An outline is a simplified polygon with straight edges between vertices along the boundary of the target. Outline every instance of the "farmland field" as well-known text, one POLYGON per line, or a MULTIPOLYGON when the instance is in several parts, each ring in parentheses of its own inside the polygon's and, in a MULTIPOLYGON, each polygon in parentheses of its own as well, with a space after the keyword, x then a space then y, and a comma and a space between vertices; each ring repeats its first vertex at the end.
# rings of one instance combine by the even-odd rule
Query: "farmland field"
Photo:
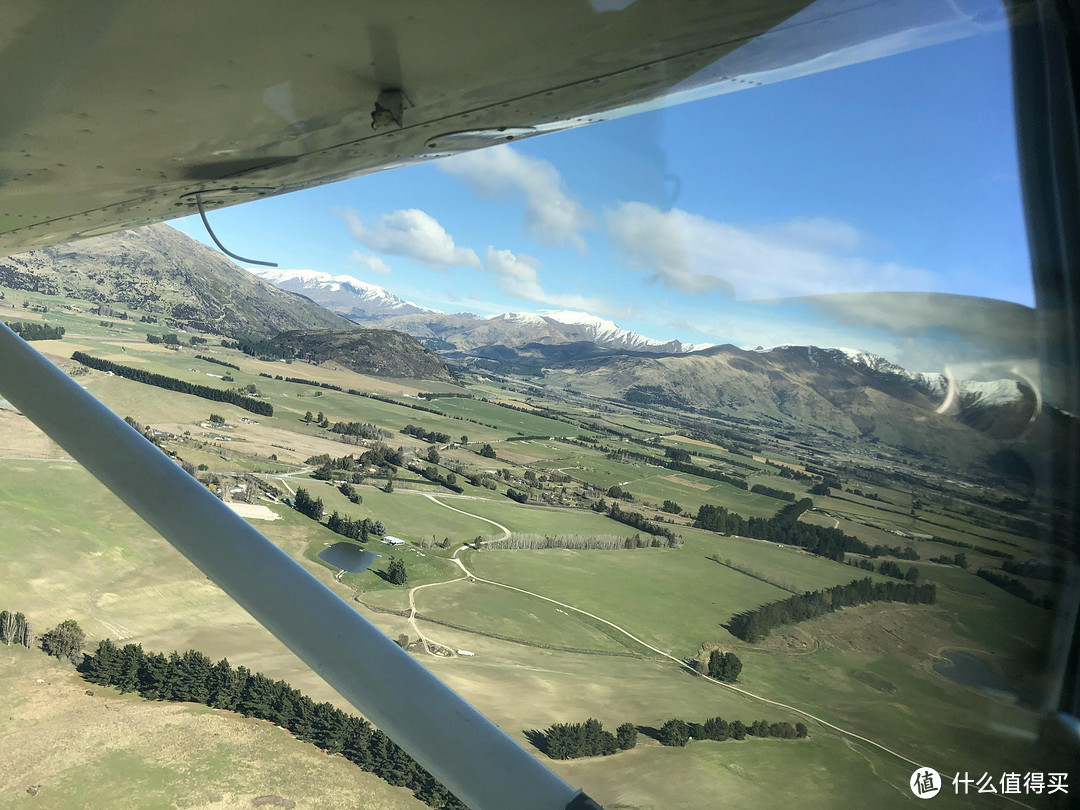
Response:
MULTIPOLYGON (((946 771, 1021 767, 1036 714, 1024 697, 1042 689, 1033 661, 1050 630, 1052 613, 975 574, 1035 554, 1039 544, 992 504, 1005 496, 988 483, 968 502, 960 489, 913 491, 854 461, 844 468, 844 487, 880 494, 880 502, 851 492, 809 495, 820 476, 786 477, 763 459, 805 470, 808 439, 771 441, 768 426, 745 427, 745 442, 761 446, 758 463, 681 432, 652 410, 604 413, 588 400, 569 405, 530 392, 533 404, 604 428, 595 430, 469 398, 412 399, 422 392, 445 391, 525 402, 488 381, 379 380, 328 366, 260 360, 223 348, 169 350, 140 342, 146 329, 95 327, 96 319, 64 314, 68 337, 42 346, 65 368, 74 348, 171 376, 220 387, 253 385, 274 408, 273 418, 92 371, 76 378, 117 413, 159 432, 162 449, 189 463, 210 494, 267 507, 279 518, 252 524, 557 772, 612 808, 713 807, 718 799, 765 804, 906 806, 912 760, 946 771), (772 520, 790 502, 668 467, 667 449, 689 451, 697 464, 814 502, 798 524, 838 533, 880 549, 844 555, 850 566, 793 543, 724 535, 691 525, 701 506, 723 507, 747 519, 772 520), (886 561, 937 589, 933 605, 873 602, 779 627, 753 645, 733 634, 732 617, 773 602, 867 577, 877 583, 900 582, 877 569, 886 561), (638 748, 609 757, 547 760, 534 731, 588 718, 639 726, 638 748), (806 723, 808 738, 692 743, 683 749, 659 745, 656 730, 673 716, 697 723, 718 715, 730 720, 806 723), (335 512, 356 521, 378 522, 404 545, 367 544, 380 558, 368 572, 340 574, 316 555, 343 537, 327 528, 325 516, 335 512), (968 651, 1016 689, 1016 696, 990 694, 948 679, 934 668, 950 650, 968 651), (691 672, 715 649, 737 654, 744 667, 729 687, 691 672), (508 534, 542 545, 616 537, 620 548, 472 548, 508 534), (303 418, 308 410, 334 422, 370 422, 386 432, 378 439, 348 439, 303 418), (671 541, 607 516, 612 501, 673 535, 671 541), (298 377, 391 397, 397 404, 258 375, 298 377), (285 504, 301 487, 324 504, 321 522, 285 504), (334 480, 355 480, 355 504, 332 483, 311 477, 328 456, 334 480), (419 476, 426 465, 457 476, 461 494, 419 476), (431 444, 399 432, 408 424, 448 434, 452 441, 431 444), (403 455, 394 469, 364 456, 383 444, 403 455), (390 582, 390 557, 403 561, 406 583, 390 582), (205 363, 193 355, 210 352, 243 370, 205 363), (626 502, 608 493, 613 486, 631 494, 626 502), (497 458, 477 454, 489 442, 497 458)), ((22 417, 0 409, 0 555, 5 561, 0 608, 24 611, 39 632, 71 617, 86 631, 88 653, 104 638, 166 652, 194 648, 288 681, 312 697, 349 708, 330 687, 22 417)), ((25 702, 34 717, 25 731, 0 722, 0 744, 28 748, 31 728, 53 742, 67 731, 34 690, 40 672, 80 741, 100 732, 105 702, 147 729, 146 751, 118 732, 108 747, 68 764, 54 756, 35 773, 23 760, 0 789, 28 806, 27 786, 41 783, 37 804, 51 808, 98 800, 109 783, 131 775, 120 799, 135 806, 184 801, 238 806, 263 793, 296 799, 298 806, 336 806, 344 791, 376 808, 420 806, 410 796, 269 726, 189 706, 159 705, 105 691, 84 697, 74 671, 35 652, 0 659, 0 695, 25 702), (207 792, 184 794, 179 773, 199 773, 207 792), (333 770, 316 780, 309 758, 333 770), (248 763, 230 776, 222 762, 248 763), (178 743, 161 741, 171 727, 178 743)), ((1039 597, 1054 594, 1049 581, 1022 579, 1039 597)), ((717 416, 716 430, 735 429, 717 416)))

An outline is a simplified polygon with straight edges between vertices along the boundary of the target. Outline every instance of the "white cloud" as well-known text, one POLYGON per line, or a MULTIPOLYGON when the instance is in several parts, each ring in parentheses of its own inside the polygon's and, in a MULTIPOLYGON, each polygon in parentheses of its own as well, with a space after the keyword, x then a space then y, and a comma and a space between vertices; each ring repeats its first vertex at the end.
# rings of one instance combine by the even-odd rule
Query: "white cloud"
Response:
POLYGON ((489 245, 485 257, 485 270, 496 276, 496 287, 505 294, 517 298, 570 309, 582 309, 594 314, 602 314, 613 315, 617 314, 609 304, 601 299, 572 294, 558 294, 546 292, 539 282, 537 271, 541 265, 536 259, 523 254, 515 254, 508 250, 497 250, 489 245))
POLYGON ((893 263, 878 263, 851 254, 865 242, 863 236, 849 224, 821 218, 796 219, 774 225, 752 228, 716 221, 678 209, 665 212, 643 202, 624 203, 606 214, 608 231, 626 268, 651 271, 653 280, 690 294, 719 290, 739 298, 750 299, 880 290, 931 289, 939 285, 934 273, 893 263))
POLYGON ((489 245, 485 258, 485 266, 487 270, 494 273, 501 278, 528 283, 537 281, 537 269, 541 265, 537 260, 524 254, 515 254, 508 250, 497 250, 489 245))
POLYGON ((479 194, 490 197, 523 196, 526 206, 524 229, 528 237, 547 247, 571 247, 582 253, 586 245, 579 232, 593 223, 593 217, 578 201, 567 192, 559 172, 550 162, 522 155, 506 144, 459 155, 440 161, 439 165, 446 173, 464 180, 479 194))
POLYGON ((383 215, 374 226, 365 226, 355 211, 349 209, 343 212, 351 235, 371 250, 405 257, 437 269, 443 269, 456 266, 481 269, 480 257, 471 249, 458 246, 437 220, 419 209, 406 209, 383 215))
POLYGON ((352 253, 350 258, 365 266, 369 272, 377 274, 388 274, 392 273, 392 269, 388 264, 378 257, 370 254, 365 254, 357 250, 352 253))

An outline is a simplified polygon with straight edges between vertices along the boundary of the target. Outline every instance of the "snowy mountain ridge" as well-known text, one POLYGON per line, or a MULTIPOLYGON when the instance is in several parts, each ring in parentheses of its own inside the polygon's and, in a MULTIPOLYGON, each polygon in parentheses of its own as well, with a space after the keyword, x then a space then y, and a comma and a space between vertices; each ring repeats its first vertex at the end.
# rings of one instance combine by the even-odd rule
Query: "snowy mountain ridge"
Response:
MULTIPOLYGON (((744 350, 765 354, 777 350, 806 349, 811 363, 816 365, 815 358, 823 354, 837 361, 867 368, 878 373, 894 375, 909 381, 925 393, 947 405, 953 404, 946 402, 950 395, 950 380, 947 374, 936 372, 912 372, 874 353, 842 347, 825 348, 790 344, 783 344, 770 347, 739 347, 744 350)), ((953 379, 951 396, 958 407, 961 402, 966 406, 988 407, 1010 405, 1021 402, 1030 390, 1022 381, 1010 378, 985 381, 953 379)))
POLYGON ((401 298, 382 287, 367 283, 348 275, 334 275, 325 272, 307 269, 248 269, 250 273, 282 289, 304 295, 325 307, 341 314, 389 315, 422 313, 443 314, 437 310, 421 306, 401 298))
POLYGON ((676 353, 688 353, 711 347, 716 344, 689 344, 677 340, 661 341, 622 328, 612 321, 585 312, 566 310, 543 310, 535 312, 510 312, 487 316, 486 321, 503 321, 517 324, 544 327, 556 324, 578 328, 585 338, 605 347, 650 351, 670 351, 676 353))

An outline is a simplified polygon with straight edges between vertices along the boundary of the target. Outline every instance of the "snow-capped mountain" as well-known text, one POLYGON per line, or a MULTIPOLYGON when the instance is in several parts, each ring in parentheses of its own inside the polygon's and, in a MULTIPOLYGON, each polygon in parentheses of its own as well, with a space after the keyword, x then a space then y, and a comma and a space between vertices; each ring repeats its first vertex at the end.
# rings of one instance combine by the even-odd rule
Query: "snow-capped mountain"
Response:
POLYGON ((910 372, 879 355, 864 351, 840 347, 831 347, 825 348, 808 345, 804 346, 793 344, 782 344, 766 348, 762 346, 750 347, 746 346, 740 347, 743 351, 751 351, 765 354, 778 350, 800 349, 807 352, 808 359, 813 366, 820 359, 827 358, 839 362, 846 362, 853 365, 862 366, 881 373, 897 374, 903 376, 911 376, 910 372))
POLYGON ((1017 379, 1010 378, 982 381, 951 378, 941 373, 912 372, 874 353, 841 347, 831 348, 785 344, 768 348, 759 346, 743 350, 766 354, 780 350, 804 350, 811 365, 817 367, 822 360, 828 359, 838 363, 868 369, 879 374, 890 375, 907 383, 939 404, 940 410, 954 415, 963 414, 965 421, 984 411, 1001 408, 1020 408, 1027 412, 1037 412, 1036 396, 1030 386, 1017 379))
MULTIPOLYGON (((977 405, 984 407, 1010 405, 1025 398, 1030 390, 1028 386, 1016 379, 999 379, 990 381, 954 380, 952 384, 952 395, 959 405, 969 407, 977 405)), ((923 384, 927 390, 937 395, 944 401, 950 394, 950 386, 948 378, 942 374, 928 374, 922 373, 912 375, 914 379, 923 384)))
POLYGON ((441 314, 436 310, 420 306, 399 297, 382 287, 364 282, 347 275, 332 275, 328 273, 306 269, 249 269, 250 273, 282 289, 303 295, 330 310, 348 316, 364 317, 426 313, 441 314))
POLYGON ((689 344, 677 340, 659 341, 622 328, 610 320, 582 312, 564 310, 554 311, 545 310, 531 313, 519 313, 511 312, 488 316, 485 320, 492 322, 503 322, 517 326, 530 326, 549 331, 553 329, 558 332, 570 342, 585 340, 607 348, 660 353, 687 353, 708 348, 715 344, 689 344))
POLYGON ((456 348, 465 350, 488 345, 520 346, 531 343, 548 344, 590 342, 604 349, 670 354, 695 352, 714 345, 684 343, 678 340, 660 341, 622 328, 612 321, 584 312, 561 310, 530 312, 510 312, 483 317, 467 312, 448 314, 403 299, 382 287, 370 284, 346 275, 336 275, 308 269, 249 269, 250 273, 282 289, 303 295, 328 309, 365 324, 376 320, 379 325, 400 330, 433 343, 440 349, 456 348))
POLYGON ((844 348, 822 350, 844 357, 850 363, 863 366, 880 373, 897 375, 911 380, 916 386, 932 397, 939 399, 945 408, 964 409, 1009 406, 1027 401, 1032 395, 1031 387, 1017 379, 1009 378, 986 381, 956 379, 940 373, 913 372, 895 364, 876 354, 844 348))

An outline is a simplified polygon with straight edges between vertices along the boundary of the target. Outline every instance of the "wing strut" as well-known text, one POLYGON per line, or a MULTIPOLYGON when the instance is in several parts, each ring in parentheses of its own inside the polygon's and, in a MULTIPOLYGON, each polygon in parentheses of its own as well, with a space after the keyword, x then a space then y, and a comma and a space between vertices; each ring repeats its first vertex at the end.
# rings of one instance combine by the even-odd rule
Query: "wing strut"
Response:
POLYGON ((7 327, 0 323, 0 392, 356 707, 474 810, 556 810, 597 807, 588 797, 570 787, 217 498, 158 449, 7 327))

